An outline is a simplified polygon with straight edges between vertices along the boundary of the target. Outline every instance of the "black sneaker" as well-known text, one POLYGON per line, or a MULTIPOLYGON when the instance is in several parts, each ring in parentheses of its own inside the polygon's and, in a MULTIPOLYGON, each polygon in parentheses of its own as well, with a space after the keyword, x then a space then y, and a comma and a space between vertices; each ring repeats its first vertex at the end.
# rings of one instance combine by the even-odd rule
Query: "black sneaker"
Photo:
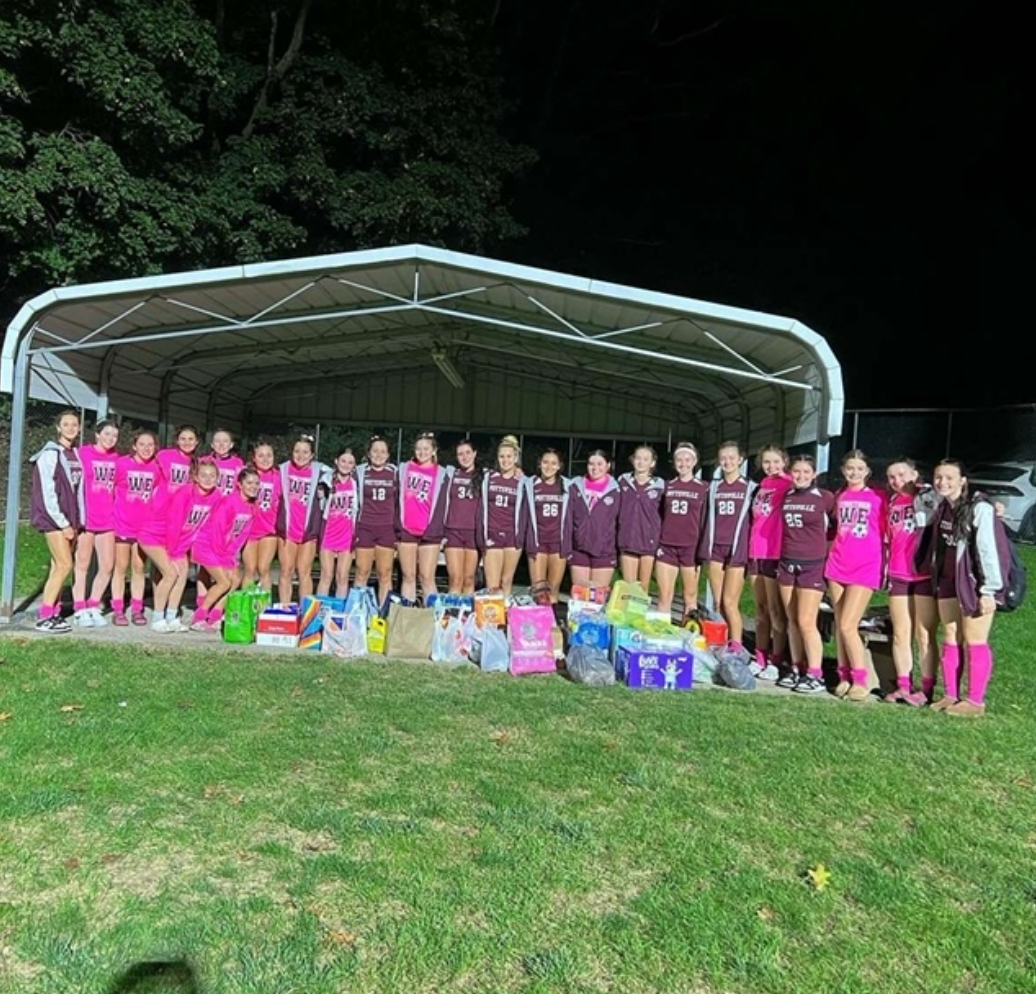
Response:
POLYGON ((804 694, 816 694, 826 692, 826 686, 823 680, 812 676, 806 675, 798 680, 793 692, 804 694))
POLYGON ((798 674, 793 668, 782 675, 776 682, 775 686, 782 689, 795 690, 800 678, 798 674))
POLYGON ((35 626, 35 630, 46 633, 59 634, 70 633, 72 629, 70 625, 61 617, 56 614, 48 618, 42 618, 36 621, 35 626))

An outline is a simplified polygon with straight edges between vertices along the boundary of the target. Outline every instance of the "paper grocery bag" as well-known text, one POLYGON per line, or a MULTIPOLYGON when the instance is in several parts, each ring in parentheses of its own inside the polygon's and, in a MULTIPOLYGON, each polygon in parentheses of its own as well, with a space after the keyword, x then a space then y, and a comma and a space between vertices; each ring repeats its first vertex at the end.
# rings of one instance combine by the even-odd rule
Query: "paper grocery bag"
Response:
POLYGON ((392 603, 389 610, 387 639, 385 653, 389 658, 430 659, 432 654, 435 618, 434 609, 403 606, 397 603, 392 603))

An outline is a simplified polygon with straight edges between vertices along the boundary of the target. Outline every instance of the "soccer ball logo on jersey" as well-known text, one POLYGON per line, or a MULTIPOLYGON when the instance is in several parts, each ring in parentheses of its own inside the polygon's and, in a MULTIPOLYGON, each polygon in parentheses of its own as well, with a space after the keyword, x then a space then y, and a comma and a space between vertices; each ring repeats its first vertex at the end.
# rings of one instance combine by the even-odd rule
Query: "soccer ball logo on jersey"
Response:
POLYGON ((771 515, 774 509, 773 502, 773 491, 768 489, 764 490, 760 489, 758 492, 755 503, 754 510, 757 515, 763 517, 767 517, 771 515))
POLYGON ((231 531, 231 537, 235 539, 239 537, 250 524, 252 519, 251 514, 237 514, 234 519, 231 531))
POLYGON ((839 522, 843 529, 848 528, 853 538, 864 539, 869 533, 869 526, 870 506, 863 504, 843 504, 839 510, 839 522))
POLYGON ((430 499, 432 480, 423 474, 422 475, 410 475, 407 480, 407 493, 408 497, 415 499, 420 503, 428 503, 430 499))
POLYGON ((256 504, 259 509, 263 511, 268 511, 272 508, 273 486, 271 482, 261 482, 257 496, 256 504))
POLYGON ((127 487, 130 494, 139 497, 139 499, 145 502, 149 501, 151 496, 154 484, 154 476, 150 473, 135 472, 131 471, 127 477, 127 487))
POLYGON ((912 506, 901 507, 894 508, 890 516, 890 523, 893 529, 898 530, 905 534, 913 534, 916 530, 917 525, 914 510, 912 506))
POLYGON ((355 503, 352 492, 348 491, 336 491, 331 498, 329 511, 338 514, 343 514, 348 517, 355 517, 355 503))
POLYGON ((289 494, 291 498, 299 502, 304 502, 308 500, 312 481, 310 477, 293 477, 289 477, 289 494))

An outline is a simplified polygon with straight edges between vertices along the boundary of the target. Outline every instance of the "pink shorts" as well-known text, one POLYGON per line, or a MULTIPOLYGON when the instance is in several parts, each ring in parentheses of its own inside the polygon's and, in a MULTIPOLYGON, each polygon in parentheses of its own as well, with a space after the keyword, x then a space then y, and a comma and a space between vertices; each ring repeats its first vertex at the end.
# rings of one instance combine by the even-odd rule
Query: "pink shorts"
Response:
POLYGON ((394 527, 389 524, 382 526, 370 527, 359 523, 356 529, 356 536, 353 544, 355 549, 371 549, 377 547, 394 548, 396 543, 396 536, 394 527))
POLYGON ((930 577, 919 580, 907 580, 891 577, 889 585, 889 596, 933 596, 933 584, 930 577))
POLYGON ((656 553, 656 561, 673 567, 688 568, 697 566, 696 548, 692 546, 680 546, 660 545, 656 553))
POLYGON ((449 549, 455 549, 477 551, 476 534, 475 529, 458 529, 446 528, 445 533, 445 546, 449 549))
POLYGON ((778 567, 778 582, 781 586, 802 589, 822 591, 827 590, 824 575, 825 560, 808 562, 781 560, 778 567))
POLYGON ((571 555, 569 562, 571 566, 593 569, 601 569, 610 568, 614 569, 617 563, 617 557, 613 555, 610 557, 593 557, 583 552, 574 550, 571 555))
POLYGON ((759 576, 770 579, 777 579, 778 575, 779 560, 775 559, 755 559, 750 562, 748 571, 751 576, 759 576))

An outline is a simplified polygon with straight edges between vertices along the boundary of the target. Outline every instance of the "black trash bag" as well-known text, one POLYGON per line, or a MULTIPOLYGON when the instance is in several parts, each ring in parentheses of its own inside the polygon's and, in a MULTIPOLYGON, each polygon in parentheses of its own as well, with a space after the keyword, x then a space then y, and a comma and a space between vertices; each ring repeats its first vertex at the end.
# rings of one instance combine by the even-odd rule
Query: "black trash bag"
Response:
POLYGON ((566 656, 566 670, 573 681, 593 686, 608 686, 616 683, 615 669, 608 658, 607 651, 594 646, 582 645, 573 645, 566 656))

